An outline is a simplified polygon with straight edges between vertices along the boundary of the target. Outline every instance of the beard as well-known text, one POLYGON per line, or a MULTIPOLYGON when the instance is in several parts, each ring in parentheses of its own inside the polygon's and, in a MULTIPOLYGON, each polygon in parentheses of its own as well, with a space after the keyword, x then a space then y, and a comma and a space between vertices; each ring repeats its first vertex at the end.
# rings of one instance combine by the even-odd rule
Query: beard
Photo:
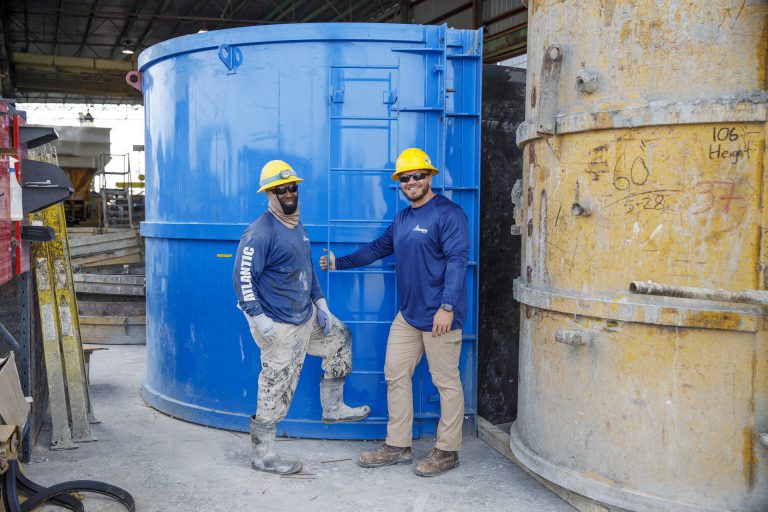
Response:
POLYGON ((293 204, 287 205, 286 200, 281 197, 277 197, 281 207, 284 214, 289 215, 295 213, 298 208, 299 201, 298 192, 297 190, 295 194, 295 199, 291 198, 293 204))
POLYGON ((420 186, 415 189, 409 189, 401 187, 401 192, 409 201, 414 202, 421 200, 429 192, 430 188, 427 184, 426 186, 420 186))

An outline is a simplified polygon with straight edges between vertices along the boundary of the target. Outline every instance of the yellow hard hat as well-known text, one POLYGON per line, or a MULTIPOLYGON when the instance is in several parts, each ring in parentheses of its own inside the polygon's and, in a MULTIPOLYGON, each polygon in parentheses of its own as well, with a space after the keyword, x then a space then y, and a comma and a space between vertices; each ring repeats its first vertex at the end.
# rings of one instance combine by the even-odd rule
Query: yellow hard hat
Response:
POLYGON ((390 177, 394 180, 398 180, 401 173, 420 170, 429 170, 432 177, 439 172, 432 164, 431 160, 427 154, 423 150, 416 148, 408 148, 401 152, 396 162, 396 168, 395 173, 390 177))
POLYGON ((260 179, 260 188, 257 192, 262 192, 275 187, 290 183, 298 183, 304 180, 299 178, 293 168, 285 162, 280 160, 273 160, 264 165, 261 172, 260 179))

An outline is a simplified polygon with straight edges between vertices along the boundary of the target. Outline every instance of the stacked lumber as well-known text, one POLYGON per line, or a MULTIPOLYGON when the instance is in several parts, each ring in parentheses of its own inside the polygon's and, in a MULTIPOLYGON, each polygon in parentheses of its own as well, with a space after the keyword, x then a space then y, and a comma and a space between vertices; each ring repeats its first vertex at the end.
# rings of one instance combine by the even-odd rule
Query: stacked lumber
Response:
POLYGON ((80 325, 83 342, 99 344, 146 344, 145 281, 143 265, 143 242, 135 228, 100 228, 70 227, 68 231, 70 256, 75 272, 73 277, 78 303, 80 325))
POLYGON ((82 338, 85 343, 104 344, 146 344, 146 321, 144 296, 145 292, 145 275, 82 273, 74 273, 74 283, 78 298, 79 316, 82 338))
POLYGON ((143 246, 142 241, 136 230, 131 228, 123 229, 112 229, 105 233, 97 234, 90 234, 70 228, 69 239, 69 247, 71 260, 73 267, 92 267, 108 265, 139 263, 143 260, 143 246))
POLYGON ((106 274, 74 273, 74 280, 75 288, 78 293, 83 293, 104 295, 137 296, 145 296, 145 275, 120 275, 106 274))

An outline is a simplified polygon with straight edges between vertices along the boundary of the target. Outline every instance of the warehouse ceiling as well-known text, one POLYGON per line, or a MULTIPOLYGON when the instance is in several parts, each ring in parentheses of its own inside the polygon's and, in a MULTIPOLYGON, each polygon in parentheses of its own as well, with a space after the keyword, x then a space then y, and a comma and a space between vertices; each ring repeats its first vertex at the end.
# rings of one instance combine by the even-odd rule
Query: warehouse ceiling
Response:
POLYGON ((2 96, 22 102, 92 103, 141 103, 141 95, 124 82, 125 74, 135 68, 136 57, 145 48, 168 39, 197 32, 254 25, 300 22, 403 22, 431 24, 447 23, 457 28, 486 27, 485 60, 493 62, 525 52, 526 28, 526 10, 521 0, 445 0, 155 0, 3 0, 0 5, 0 83, 2 96))

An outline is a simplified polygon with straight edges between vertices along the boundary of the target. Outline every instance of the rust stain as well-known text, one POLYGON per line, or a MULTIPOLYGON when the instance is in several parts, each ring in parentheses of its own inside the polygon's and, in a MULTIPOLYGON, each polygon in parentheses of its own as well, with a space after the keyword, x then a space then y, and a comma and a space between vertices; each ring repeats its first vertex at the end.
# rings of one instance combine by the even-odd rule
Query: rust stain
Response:
POLYGON ((632 25, 633 23, 630 19, 623 24, 620 33, 620 43, 625 43, 632 35, 634 30, 632 25))
POLYGON ((612 23, 614 14, 615 4, 615 0, 601 0, 602 7, 604 15, 604 26, 609 27, 612 23))
POLYGON ((743 433, 744 444, 742 456, 743 458, 743 474, 746 486, 751 490, 755 485, 758 462, 755 452, 755 436, 753 430, 749 427, 745 427, 743 433))
POLYGON ((758 67, 758 88, 763 89, 768 88, 768 16, 763 15, 763 23, 760 37, 756 45, 755 49, 758 67))
POLYGON ((694 325, 705 328, 714 329, 735 330, 741 327, 742 323, 741 316, 737 313, 699 311, 697 312, 691 312, 686 315, 687 321, 694 325))

